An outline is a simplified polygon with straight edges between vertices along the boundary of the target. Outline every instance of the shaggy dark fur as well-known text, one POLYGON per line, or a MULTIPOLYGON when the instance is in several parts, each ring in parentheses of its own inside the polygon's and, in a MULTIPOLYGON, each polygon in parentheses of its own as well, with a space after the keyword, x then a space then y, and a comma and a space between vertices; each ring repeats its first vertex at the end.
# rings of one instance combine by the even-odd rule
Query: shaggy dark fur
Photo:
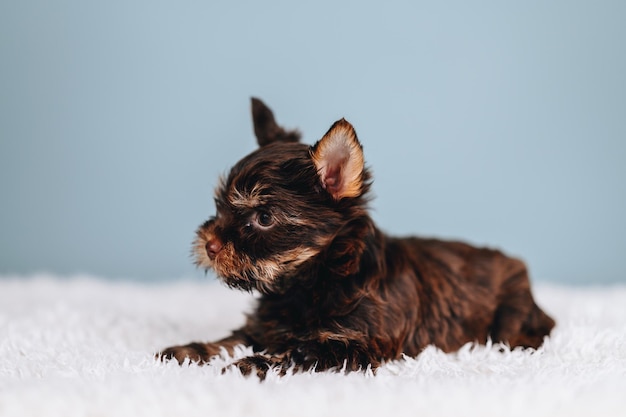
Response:
POLYGON ((252 100, 255 133, 261 147, 237 163, 216 190, 216 215, 198 228, 195 249, 197 266, 215 271, 220 279, 230 287, 261 292, 256 310, 248 316, 246 324, 228 337, 213 343, 194 343, 165 349, 160 357, 206 362, 225 348, 231 355, 236 345, 252 346, 256 354, 233 363, 245 374, 256 372, 262 379, 270 368, 304 370, 344 369, 351 371, 377 367, 384 361, 400 358, 402 354, 416 356, 430 343, 447 352, 455 351, 468 342, 503 341, 511 346, 538 348, 554 326, 554 321, 534 303, 525 264, 496 250, 473 247, 464 243, 417 238, 396 238, 387 236, 377 228, 366 210, 371 177, 364 165, 361 146, 351 125, 342 118, 312 147, 298 142, 299 132, 285 130, 276 124, 272 112, 259 99, 252 100))

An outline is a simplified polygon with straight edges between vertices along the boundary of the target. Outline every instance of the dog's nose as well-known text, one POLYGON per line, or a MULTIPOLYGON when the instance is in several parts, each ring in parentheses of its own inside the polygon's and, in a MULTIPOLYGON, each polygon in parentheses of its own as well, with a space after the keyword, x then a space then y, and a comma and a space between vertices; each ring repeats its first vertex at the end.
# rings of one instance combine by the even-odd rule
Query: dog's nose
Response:
POLYGON ((221 250, 223 245, 222 244, 218 239, 212 239, 207 242, 205 247, 206 249, 207 254, 210 259, 214 259, 221 250))

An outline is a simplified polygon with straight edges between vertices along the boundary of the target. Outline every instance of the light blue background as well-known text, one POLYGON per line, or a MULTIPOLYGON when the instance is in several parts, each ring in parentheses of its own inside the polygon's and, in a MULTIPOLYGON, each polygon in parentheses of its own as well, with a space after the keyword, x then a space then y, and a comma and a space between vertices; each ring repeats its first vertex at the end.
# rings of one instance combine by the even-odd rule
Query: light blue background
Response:
POLYGON ((461 239, 503 248, 529 262, 534 280, 576 283, 626 282, 626 1, 467 1, 441 2, 233 1, 34 1, 0 2, 0 273, 26 275, 43 270, 61 275, 86 273, 104 277, 155 280, 203 274, 192 267, 189 255, 195 227, 213 213, 212 191, 218 176, 255 147, 249 113, 249 96, 264 98, 284 126, 301 128, 306 142, 314 143, 336 119, 345 116, 356 128, 375 176, 373 214, 381 228, 395 234, 417 234, 461 239))

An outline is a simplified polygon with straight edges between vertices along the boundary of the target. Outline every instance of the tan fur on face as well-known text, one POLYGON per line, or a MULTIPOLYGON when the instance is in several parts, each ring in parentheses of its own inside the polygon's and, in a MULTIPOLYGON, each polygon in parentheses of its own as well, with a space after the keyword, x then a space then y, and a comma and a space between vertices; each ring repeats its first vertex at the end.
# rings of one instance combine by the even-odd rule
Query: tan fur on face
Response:
POLYGON ((322 185, 331 193, 336 200, 347 197, 356 197, 362 194, 362 175, 364 168, 364 159, 362 149, 352 125, 343 118, 335 123, 319 142, 315 145, 312 155, 313 162, 317 168, 322 185))
POLYGON ((207 254, 206 249, 206 244, 215 236, 206 229, 207 228, 202 227, 197 230, 196 234, 196 238, 193 243, 192 254, 195 258, 195 263, 198 268, 208 269, 213 267, 213 263, 207 254))
POLYGON ((271 197, 271 196, 264 194, 265 188, 258 184, 257 184, 250 190, 242 191, 232 186, 227 198, 229 202, 233 207, 240 208, 247 208, 249 209, 257 207, 263 203, 263 201, 271 197))
POLYGON ((287 276, 292 273, 301 265, 318 254, 318 250, 305 247, 298 247, 279 254, 270 259, 262 259, 254 261, 246 254, 236 252, 231 242, 226 242, 215 258, 211 261, 206 252, 206 245, 208 241, 214 238, 213 233, 203 228, 199 228, 193 247, 193 251, 196 259, 195 263, 199 267, 206 269, 213 269, 219 277, 226 279, 234 279, 246 282, 253 281, 258 290, 265 293, 271 292, 279 276, 287 276))

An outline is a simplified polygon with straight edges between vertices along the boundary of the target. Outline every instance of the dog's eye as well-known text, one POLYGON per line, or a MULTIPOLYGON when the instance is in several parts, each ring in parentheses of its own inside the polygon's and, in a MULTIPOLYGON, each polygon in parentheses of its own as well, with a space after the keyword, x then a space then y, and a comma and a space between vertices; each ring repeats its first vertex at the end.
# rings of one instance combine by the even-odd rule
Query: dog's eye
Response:
POLYGON ((256 221, 258 225, 265 228, 270 227, 274 223, 274 219, 271 214, 266 211, 259 211, 256 215, 256 221))

